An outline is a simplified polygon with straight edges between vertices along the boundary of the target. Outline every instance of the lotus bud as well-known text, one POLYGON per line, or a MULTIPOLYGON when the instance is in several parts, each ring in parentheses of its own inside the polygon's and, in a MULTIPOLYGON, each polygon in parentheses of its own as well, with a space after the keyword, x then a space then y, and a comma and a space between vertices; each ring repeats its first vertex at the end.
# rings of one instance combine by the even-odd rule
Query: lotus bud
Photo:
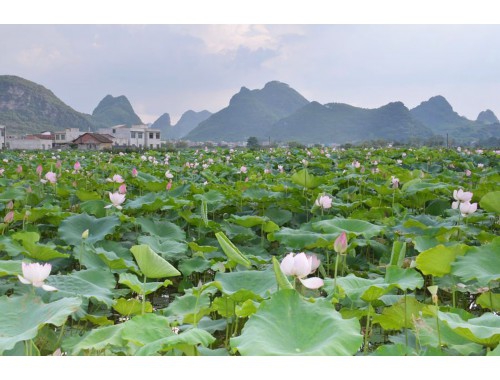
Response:
POLYGON ((339 237, 335 240, 334 245, 334 251, 340 254, 345 254, 345 253, 347 250, 348 243, 347 240, 347 236, 345 232, 344 230, 339 237))
POLYGON ((87 230, 83 231, 82 236, 81 234, 82 239, 87 239, 89 235, 89 229, 85 229, 87 230))

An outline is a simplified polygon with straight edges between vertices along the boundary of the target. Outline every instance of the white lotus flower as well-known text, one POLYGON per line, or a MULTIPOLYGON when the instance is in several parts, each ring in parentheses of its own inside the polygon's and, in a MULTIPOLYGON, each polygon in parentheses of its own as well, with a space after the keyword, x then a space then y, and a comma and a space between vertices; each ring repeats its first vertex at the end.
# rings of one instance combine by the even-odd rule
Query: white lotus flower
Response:
POLYGON ((460 206, 459 206, 462 216, 465 217, 473 213, 477 210, 477 203, 463 202, 465 203, 460 203, 460 206))
POLYGON ((289 252, 282 261, 280 265, 282 271, 285 275, 297 277, 305 287, 312 289, 317 289, 325 284, 323 280, 317 277, 305 278, 316 270, 319 265, 319 260, 314 256, 308 256, 302 252, 294 256, 294 254, 289 252))
POLYGON ((109 197, 112 204, 113 205, 108 205, 104 207, 106 208, 115 207, 120 210, 122 209, 121 203, 122 204, 125 200, 125 194, 121 194, 118 192, 113 193, 109 192, 109 197))
POLYGON ((19 280, 24 284, 30 285, 40 288, 40 287, 46 291, 56 291, 57 289, 52 286, 44 284, 44 280, 50 275, 51 269, 51 264, 47 263, 42 265, 38 263, 26 263, 22 262, 22 268, 23 276, 18 275, 19 280))
POLYGON ((53 184, 56 183, 57 179, 56 173, 50 171, 45 174, 45 179, 51 183, 53 184))
POLYGON ((457 190, 453 190, 453 197, 455 200, 452 204, 452 208, 454 209, 458 209, 461 203, 465 203, 470 202, 473 196, 473 192, 465 192, 461 189, 457 190))
POLYGON ((328 209, 332 207, 332 198, 326 195, 322 195, 324 196, 320 196, 315 202, 315 205, 324 209, 328 209))

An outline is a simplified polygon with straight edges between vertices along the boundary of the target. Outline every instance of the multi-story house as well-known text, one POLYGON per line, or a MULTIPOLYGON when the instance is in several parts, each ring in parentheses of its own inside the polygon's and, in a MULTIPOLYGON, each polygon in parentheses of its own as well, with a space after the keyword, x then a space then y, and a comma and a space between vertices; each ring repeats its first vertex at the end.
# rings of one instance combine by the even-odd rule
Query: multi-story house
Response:
POLYGON ((107 134, 114 137, 114 145, 119 146, 130 146, 140 148, 145 148, 156 149, 161 147, 161 134, 159 129, 152 129, 145 125, 139 125, 128 127, 125 125, 119 125, 109 128, 101 128, 97 131, 101 134, 107 134))

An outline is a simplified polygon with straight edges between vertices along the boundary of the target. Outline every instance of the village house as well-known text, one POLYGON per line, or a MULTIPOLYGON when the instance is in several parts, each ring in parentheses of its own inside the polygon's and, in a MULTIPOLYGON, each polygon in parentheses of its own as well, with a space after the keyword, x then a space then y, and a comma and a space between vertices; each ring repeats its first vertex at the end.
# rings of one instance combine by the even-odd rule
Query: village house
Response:
POLYGON ((53 148, 53 139, 54 137, 52 133, 48 131, 37 134, 31 134, 20 137, 12 136, 8 136, 5 140, 5 144, 6 148, 14 150, 49 150, 53 148))
POLYGON ((54 138, 54 146, 55 148, 59 148, 65 146, 66 146, 71 143, 83 133, 78 129, 80 128, 67 128, 65 129, 66 130, 53 132, 54 138))
POLYGON ((128 146, 140 148, 145 148, 156 149, 161 147, 161 135, 159 129, 152 129, 145 125, 137 125, 130 127, 123 125, 119 125, 109 128, 101 128, 97 131, 102 134, 108 134, 114 137, 114 146, 128 146))
POLYGON ((112 149, 113 145, 113 137, 109 135, 96 133, 87 132, 79 136, 79 137, 72 141, 71 145, 76 145, 78 149, 83 150, 103 150, 112 149))

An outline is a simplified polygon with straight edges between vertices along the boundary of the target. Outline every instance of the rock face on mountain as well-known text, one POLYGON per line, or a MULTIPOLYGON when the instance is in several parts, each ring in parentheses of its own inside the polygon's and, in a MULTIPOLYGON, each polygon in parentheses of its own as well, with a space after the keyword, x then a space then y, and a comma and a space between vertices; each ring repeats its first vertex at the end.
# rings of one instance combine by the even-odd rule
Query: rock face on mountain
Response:
POLYGON ((383 139, 402 142, 417 136, 424 138, 432 136, 432 132, 412 117, 409 110, 400 102, 391 103, 376 109, 365 109, 339 103, 333 103, 322 105, 317 102, 311 102, 291 115, 280 120, 271 127, 269 134, 273 140, 284 141, 296 140, 305 143, 315 143, 319 142, 327 144, 335 143, 339 144, 348 143, 357 143, 370 140, 383 139))
POLYGON ((0 78, 0 125, 5 125, 7 128, 7 133, 19 135, 40 132, 45 130, 52 131, 59 130, 70 127, 77 128, 85 131, 94 129, 96 125, 91 116, 76 111, 64 103, 49 90, 42 86, 22 78, 16 76, 2 75, 0 78))
POLYGON ((106 95, 99 103, 92 113, 93 118, 98 122, 110 127, 116 125, 124 124, 129 126, 143 124, 140 118, 136 114, 127 98, 123 96, 114 97, 110 95, 106 95))
POLYGON ((202 122, 213 114, 205 110, 198 112, 187 110, 175 125, 171 125, 170 117, 168 113, 164 114, 152 124, 152 128, 160 129, 162 134, 162 139, 167 140, 174 140, 181 139, 202 122))
POLYGON ((480 124, 485 125, 499 123, 499 121, 495 114, 490 110, 488 108, 487 110, 480 112, 477 118, 476 122, 480 124))
POLYGON ((231 98, 229 106, 214 114, 200 124, 188 134, 185 138, 192 141, 244 141, 251 136, 266 138, 271 125, 309 103, 307 99, 286 84, 277 81, 273 81, 266 84, 262 90, 250 90, 244 87, 235 95, 231 98))

